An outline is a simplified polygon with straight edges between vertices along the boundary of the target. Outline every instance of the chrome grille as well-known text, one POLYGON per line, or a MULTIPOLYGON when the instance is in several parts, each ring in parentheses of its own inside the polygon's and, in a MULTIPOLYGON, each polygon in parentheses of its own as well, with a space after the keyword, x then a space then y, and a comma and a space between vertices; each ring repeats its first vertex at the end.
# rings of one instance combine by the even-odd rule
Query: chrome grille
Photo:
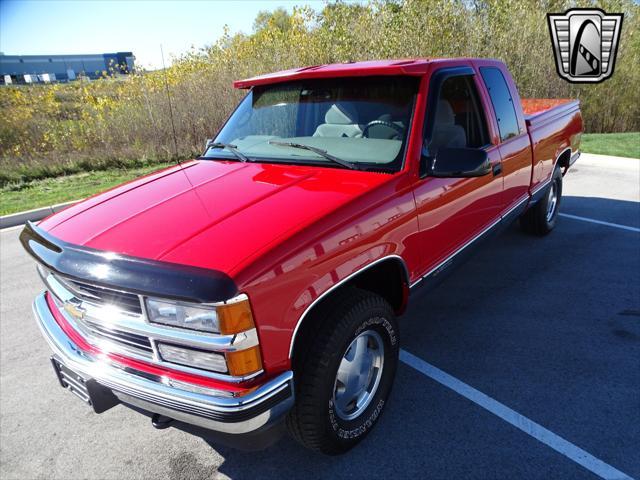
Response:
POLYGON ((115 346, 124 353, 132 354, 153 360, 153 350, 152 341, 148 336, 117 327, 117 317, 130 318, 134 322, 144 323, 140 301, 137 295, 97 286, 61 277, 41 269, 43 279, 51 291, 55 293, 56 302, 63 311, 65 309, 64 304, 69 303, 77 306, 78 315, 67 311, 74 325, 90 343, 95 345, 99 344, 111 351, 115 346), (102 312, 102 317, 94 317, 93 312, 102 312))
POLYGON ((105 327, 85 320, 84 323, 92 336, 99 337, 105 337, 108 339, 125 346, 141 349, 152 354, 153 351, 151 343, 148 337, 116 329, 105 327))
MULTIPOLYGON (((67 310, 67 318, 89 343, 101 347, 108 351, 112 351, 119 353, 131 354, 151 360, 153 359, 153 350, 151 339, 147 336, 127 331, 114 327, 107 322, 103 322, 88 315, 80 317, 70 314, 67 310)), ((62 311, 65 304, 59 303, 56 298, 56 302, 62 311)), ((88 308, 90 307, 86 304, 81 304, 80 309, 88 308)), ((132 320, 138 317, 131 316, 132 320)), ((101 307, 95 306, 93 310, 101 307)))
POLYGON ((139 297, 135 294, 123 292, 103 287, 88 284, 74 280, 63 278, 56 276, 56 279, 71 291, 76 297, 89 302, 100 305, 112 305, 123 311, 139 315, 143 313, 139 297))

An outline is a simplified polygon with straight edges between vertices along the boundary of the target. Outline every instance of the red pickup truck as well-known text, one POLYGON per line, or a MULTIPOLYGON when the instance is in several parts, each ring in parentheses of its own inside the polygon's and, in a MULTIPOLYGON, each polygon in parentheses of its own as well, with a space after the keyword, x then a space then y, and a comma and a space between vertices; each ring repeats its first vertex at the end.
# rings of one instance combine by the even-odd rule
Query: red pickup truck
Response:
POLYGON ((244 443, 271 437, 285 426, 305 446, 331 455, 344 452, 362 440, 379 418, 390 392, 398 362, 400 334, 397 321, 415 290, 427 291, 488 235, 518 218, 526 230, 539 235, 551 232, 558 218, 563 175, 578 157, 582 123, 578 101, 541 99, 522 102, 507 68, 500 61, 479 59, 415 59, 320 65, 286 71, 234 82, 248 93, 200 157, 139 179, 84 201, 23 230, 20 241, 35 259, 47 289, 33 303, 37 321, 53 351, 52 364, 60 383, 100 413, 121 402, 149 414, 155 427, 200 427, 244 443))

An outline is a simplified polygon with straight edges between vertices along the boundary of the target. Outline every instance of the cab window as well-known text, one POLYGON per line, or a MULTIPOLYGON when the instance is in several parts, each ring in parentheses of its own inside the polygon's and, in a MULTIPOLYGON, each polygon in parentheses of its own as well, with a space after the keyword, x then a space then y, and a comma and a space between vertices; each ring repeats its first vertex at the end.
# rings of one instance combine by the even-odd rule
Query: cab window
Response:
POLYGON ((502 73, 499 69, 492 67, 484 67, 479 69, 490 96, 498 124, 501 140, 504 141, 520 134, 518 122, 512 97, 506 82, 502 73))

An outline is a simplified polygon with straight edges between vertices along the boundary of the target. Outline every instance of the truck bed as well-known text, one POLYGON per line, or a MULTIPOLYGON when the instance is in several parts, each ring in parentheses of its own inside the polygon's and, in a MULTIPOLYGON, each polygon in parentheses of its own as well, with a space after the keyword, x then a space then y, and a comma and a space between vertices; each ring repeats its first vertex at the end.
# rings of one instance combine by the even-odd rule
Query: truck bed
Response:
POLYGON ((533 168, 531 183, 531 191, 541 188, 551 177, 553 170, 554 160, 563 154, 569 155, 569 159, 563 159, 568 162, 571 155, 575 153, 579 147, 582 124, 578 100, 568 99, 534 98, 536 99, 521 99, 522 106, 528 131, 531 141, 533 168))
POLYGON ((571 99, 539 98, 521 99, 525 120, 528 126, 534 126, 551 119, 564 114, 579 107, 579 101, 571 99))

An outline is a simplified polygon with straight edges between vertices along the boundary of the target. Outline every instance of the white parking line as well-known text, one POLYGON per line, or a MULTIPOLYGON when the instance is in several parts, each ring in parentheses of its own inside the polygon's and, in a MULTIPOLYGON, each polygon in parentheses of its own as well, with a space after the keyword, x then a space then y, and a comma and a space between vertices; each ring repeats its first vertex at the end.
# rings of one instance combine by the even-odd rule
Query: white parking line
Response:
POLYGON ((485 409, 512 425, 604 479, 611 480, 633 480, 631 477, 602 461, 580 448, 519 413, 472 387, 401 348, 400 353, 400 360, 421 373, 452 390, 485 409))
POLYGON ((635 232, 640 232, 640 228, 633 227, 614 223, 607 222, 579 216, 568 214, 562 213, 558 213, 558 215, 564 217, 596 224, 608 226, 624 230, 635 232))

